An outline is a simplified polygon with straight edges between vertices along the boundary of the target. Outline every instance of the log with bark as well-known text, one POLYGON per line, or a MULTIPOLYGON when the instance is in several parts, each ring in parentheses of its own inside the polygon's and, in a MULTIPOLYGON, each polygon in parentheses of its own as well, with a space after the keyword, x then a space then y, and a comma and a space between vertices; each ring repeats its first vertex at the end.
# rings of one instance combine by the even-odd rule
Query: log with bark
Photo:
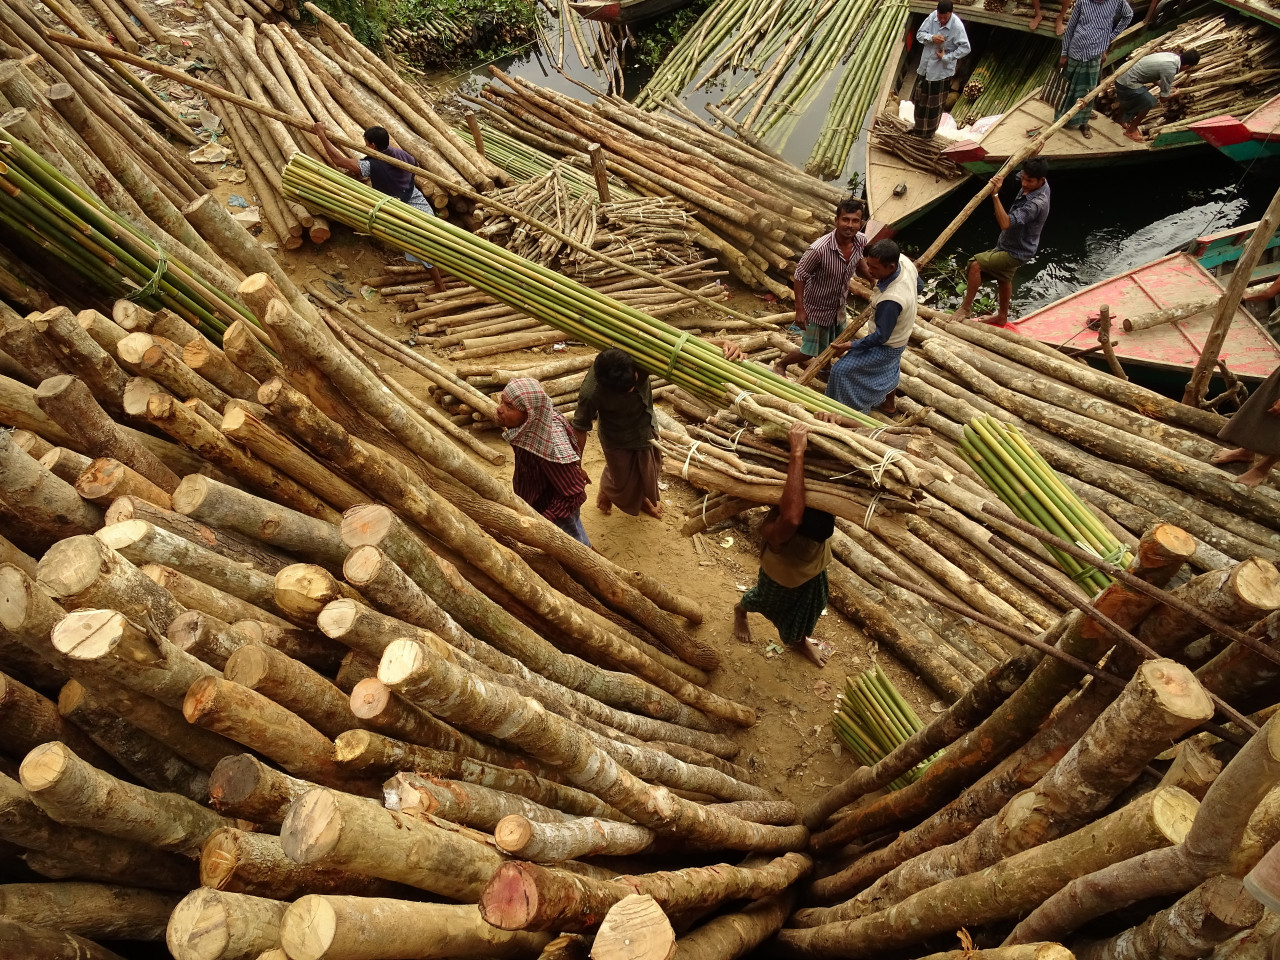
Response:
POLYGON ((250 960, 280 943, 280 923, 289 904, 273 899, 200 887, 184 898, 173 911, 166 933, 166 943, 175 960, 207 960, 212 957, 227 960, 250 960))
POLYGON ((92 940, 118 940, 157 941, 163 939, 169 917, 181 897, 177 894, 116 885, 76 882, 59 883, 12 883, 0 885, 0 915, 9 920, 52 928, 92 940))

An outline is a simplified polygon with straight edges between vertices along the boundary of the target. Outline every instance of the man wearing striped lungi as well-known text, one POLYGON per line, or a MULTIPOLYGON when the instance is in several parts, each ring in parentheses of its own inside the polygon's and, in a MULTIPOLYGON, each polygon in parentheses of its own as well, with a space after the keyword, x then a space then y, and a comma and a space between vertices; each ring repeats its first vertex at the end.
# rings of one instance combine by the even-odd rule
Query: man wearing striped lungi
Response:
MULTIPOLYGON (((1059 61, 1066 83, 1065 94, 1055 113, 1055 121, 1098 85, 1102 59, 1110 45, 1132 20, 1133 12, 1126 0, 1081 0, 1073 6, 1062 40, 1062 49, 1059 61)), ((1090 102, 1068 121, 1066 127, 1077 130, 1087 139, 1092 138, 1091 119, 1094 109, 1090 102)))
POLYGON ((971 48, 965 27, 959 17, 953 13, 953 0, 938 0, 936 11, 926 17, 917 33, 917 39, 923 47, 912 97, 915 121, 912 134, 927 139, 934 136, 939 125, 951 79, 956 72, 957 62, 968 54, 971 48))

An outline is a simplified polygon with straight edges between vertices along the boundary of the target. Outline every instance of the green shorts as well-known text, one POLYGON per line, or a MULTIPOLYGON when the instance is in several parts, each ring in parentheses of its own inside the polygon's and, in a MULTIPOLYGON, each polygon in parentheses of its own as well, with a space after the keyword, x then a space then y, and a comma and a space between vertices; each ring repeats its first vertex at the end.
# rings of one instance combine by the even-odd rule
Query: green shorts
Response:
POLYGON ((808 357, 816 357, 829 346, 834 339, 844 328, 844 322, 837 322, 827 326, 818 326, 811 323, 807 325, 803 333, 800 350, 808 357))
POLYGON ((996 249, 992 249, 975 255, 973 259, 980 267, 982 273, 999 281, 1011 282, 1017 270, 1026 263, 1015 258, 1008 252, 996 249))

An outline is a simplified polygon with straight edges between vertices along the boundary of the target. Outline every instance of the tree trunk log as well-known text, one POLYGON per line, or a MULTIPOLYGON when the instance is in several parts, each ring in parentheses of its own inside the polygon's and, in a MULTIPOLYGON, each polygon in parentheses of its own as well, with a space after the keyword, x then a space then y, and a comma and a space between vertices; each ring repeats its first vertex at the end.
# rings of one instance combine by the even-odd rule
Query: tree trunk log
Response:
POLYGON ((1214 708, 1208 696, 1185 667, 1169 660, 1149 660, 1142 664, 1122 694, 1101 715, 1058 763, 1031 789, 1012 799, 998 814, 978 824, 961 840, 925 852, 903 864, 853 899, 835 908, 801 910, 795 919, 796 925, 807 926, 857 919, 885 909, 928 887, 970 874, 1077 829, 1110 804, 1168 744, 1213 716, 1214 708))
POLYGON ((593 942, 592 960, 670 960, 675 950, 675 931, 663 910, 652 897, 633 894, 623 898, 609 910, 601 923, 593 942))
POLYGON ((655 834, 645 827, 592 818, 582 818, 552 823, 541 822, 513 813, 504 818, 492 829, 498 846, 513 857, 544 863, 553 863, 593 856, 626 856, 646 853, 655 843, 655 834))
POLYGON ((48 551, 38 564, 37 581, 41 589, 68 610, 105 609, 115 610, 136 623, 154 625, 157 631, 164 631, 183 610, 173 598, 131 563, 96 537, 80 536, 60 541, 48 551))
POLYGON ((115 355, 117 345, 128 333, 113 320, 91 308, 83 310, 76 315, 77 322, 84 331, 105 351, 111 356, 115 355))
POLYGON ((70 825, 103 830, 113 836, 150 845, 158 849, 195 856, 212 830, 233 824, 196 802, 172 793, 161 793, 121 781, 93 767, 73 754, 64 744, 53 742, 37 748, 25 757, 20 770, 21 782, 38 805, 56 819, 70 825))
MULTIPOLYGON (((14 565, 0 563, 0 637, 13 651, 15 660, 22 655, 20 647, 62 675, 66 672, 62 657, 51 648, 50 635, 57 622, 65 616, 65 611, 41 589, 33 578, 14 565)), ((60 680, 48 687, 48 692, 56 692, 64 681, 60 680)))
MULTIPOLYGON (((16 781, 0 774, 0 838, 35 851, 58 855, 71 864, 80 864, 103 875, 110 882, 144 888, 185 892, 198 882, 193 864, 176 855, 158 852, 153 846, 122 839, 92 830, 56 822, 35 804, 25 789, 16 781)), ((74 871, 63 876, 82 876, 74 871)))
MULTIPOLYGON (((239 320, 229 326, 223 335, 223 349, 227 356, 239 368, 261 384, 277 376, 283 376, 285 370, 249 328, 247 321, 239 320)), ((257 399, 256 394, 252 399, 257 399)))
POLYGON ((40 744, 52 741, 63 741, 90 763, 112 772, 120 771, 120 767, 79 728, 66 722, 54 702, 22 683, 0 672, 0 735, 3 739, 3 749, 5 754, 19 761, 40 744))
POLYGON ((74 487, 79 478, 89 467, 93 462, 90 458, 65 447, 52 447, 38 459, 39 464, 47 470, 74 487))
POLYGON ((87 469, 81 473, 74 484, 77 491, 83 498, 97 504, 105 509, 119 496, 133 496, 152 503, 163 509, 172 509, 172 500, 169 494, 119 460, 108 458, 98 458, 90 463, 87 469))
POLYGON ((253 540, 225 529, 217 530, 175 511, 162 509, 147 501, 126 496, 117 499, 106 512, 105 523, 111 525, 131 520, 143 520, 207 548, 239 564, 255 567, 272 576, 294 561, 253 540))
POLYGON ((30 321, 35 328, 41 331, 59 354, 63 365, 72 375, 82 381, 97 401, 116 413, 122 412, 122 398, 128 376, 115 361, 80 325, 75 316, 66 307, 55 307, 30 321))
MULTIPOLYGON (((122 364, 136 376, 149 378, 177 397, 184 400, 194 398, 202 400, 220 413, 230 397, 225 393, 191 369, 182 360, 184 345, 159 335, 139 332, 130 334, 118 345, 117 354, 122 364)), ((199 334, 190 338, 189 343, 198 342, 199 334)))
POLYGON ((447 958, 482 957, 495 959, 533 957, 550 939, 550 935, 499 931, 482 920, 475 905, 450 905, 353 896, 309 895, 291 905, 282 923, 281 940, 291 960, 377 960, 381 958, 447 958))
POLYGON ((1156 790, 1141 797, 1120 810, 1072 834, 1006 859, 979 873, 957 878, 916 894, 890 908, 858 920, 828 924, 806 929, 787 929, 779 935, 777 943, 783 956, 814 958, 833 957, 850 958, 878 956, 881 951, 905 947, 966 924, 983 924, 1017 916, 1062 888, 1073 879, 1131 855, 1179 843, 1186 834, 1197 807, 1195 799, 1178 790, 1156 790))
POLYGON ((0 320, 0 347, 22 367, 33 382, 37 384, 46 379, 66 374, 58 356, 33 323, 25 318, 10 314, 0 320))
MULTIPOLYGON (((1174 595, 1222 621, 1229 624, 1251 623, 1280 608, 1280 574, 1272 562, 1254 558, 1222 570, 1211 571, 1194 578, 1173 591, 1174 595)), ((1208 628, 1186 613, 1166 605, 1158 605, 1141 625, 1137 637, 1162 654, 1182 658, 1184 647, 1209 633, 1208 628)))
POLYGON ((208 676, 190 685, 183 706, 183 713, 188 721, 212 730, 268 757, 292 774, 316 782, 369 794, 370 786, 352 777, 333 761, 333 743, 300 717, 261 694, 215 676, 208 676))
POLYGON ((175 894, 105 884, 73 883, 13 883, 0 886, 0 915, 8 920, 48 927, 89 939, 155 941, 163 939, 169 917, 181 897, 175 894))
MULTIPOLYGON (((512 687, 520 693, 540 700, 547 708, 590 729, 594 733, 621 740, 618 731, 651 739, 667 736, 690 745, 696 743, 718 751, 732 751, 731 741, 720 735, 699 733, 674 725, 618 711, 534 673, 517 660, 491 648, 466 634, 418 588, 409 576, 376 548, 365 546, 352 551, 343 569, 348 581, 362 590, 382 607, 409 619, 411 623, 433 628, 435 632, 409 630, 393 621, 378 631, 384 639, 361 649, 379 658, 392 638, 412 637, 429 646, 440 647, 438 652, 484 679, 512 687), (441 648, 441 637, 453 644, 441 648)), ((728 799, 757 799, 761 797, 736 796, 728 799)), ((371 613, 362 617, 366 622, 378 616, 371 613)))
MULTIPOLYGON (((356 682, 348 699, 351 712, 360 721, 354 725, 378 731, 387 738, 401 741, 407 745, 454 753, 483 762, 521 769, 533 766, 532 762, 457 731, 428 713, 396 696, 374 676, 356 682)), ((400 759, 391 760, 395 751, 378 759, 381 751, 364 738, 354 735, 346 741, 335 745, 335 757, 353 769, 358 769, 360 764, 371 763, 372 769, 383 770, 388 762, 399 763, 400 759)))
POLYGON ((735 867, 727 864, 621 877, 611 881, 601 881, 530 863, 513 861, 501 867, 485 889, 479 905, 484 919, 500 929, 575 932, 590 931, 598 926, 612 906, 631 894, 651 896, 669 914, 684 910, 711 909, 736 898, 756 899, 783 891, 808 873, 813 863, 805 854, 789 853, 756 867, 735 867))
POLYGON ((120 955, 84 938, 71 933, 41 925, 27 923, 0 917, 0 953, 8 956, 21 957, 25 960, 125 960, 120 955))
POLYGON ((270 545, 274 549, 290 552, 304 561, 317 564, 336 574, 340 573, 349 549, 343 541, 339 527, 248 493, 200 476, 188 476, 175 491, 175 511, 217 528, 227 529, 270 545))
POLYGON ((167 930, 166 943, 175 960, 253 960, 263 952, 277 946, 280 941, 280 923, 289 904, 275 900, 201 887, 193 891, 175 908, 167 930))
MULTIPOLYGON (((1240 644, 1233 643, 1196 671, 1197 678, 1207 689, 1233 704, 1246 702, 1251 698, 1272 689, 1272 684, 1280 673, 1280 668, 1273 662, 1240 644)), ((1257 623, 1248 631, 1249 635, 1273 648, 1280 646, 1280 613, 1273 613, 1257 623)))
POLYGON ((290 901, 307 894, 356 894, 370 896, 401 896, 407 891, 398 885, 366 876, 299 864, 286 857, 279 837, 262 833, 251 833, 229 827, 215 831, 206 841, 200 853, 200 878, 202 886, 223 891, 290 901))
POLYGON ((1217 876, 1208 880, 1166 909, 1153 914, 1146 921, 1107 940, 1078 944, 1073 948, 1078 960, 1144 960, 1149 957, 1164 960, 1197 960, 1208 955, 1219 944, 1240 931, 1256 924, 1262 917, 1263 907, 1250 896, 1237 877, 1217 876))
POLYGON ((77 680, 67 682, 59 698, 58 707, 61 714, 75 723, 126 770, 130 779, 152 790, 179 795, 200 803, 207 795, 208 775, 160 742, 148 735, 95 697, 77 680))
MULTIPOLYGON (((224 629, 231 623, 254 620, 271 623, 283 627, 288 627, 287 621, 263 609, 187 575, 160 564, 147 563, 140 568, 146 575, 166 590, 189 612, 193 611, 219 622, 224 629)), ((248 640, 248 636, 231 638, 229 642, 241 645, 248 640)))
POLYGON ((170 435, 181 444, 266 496, 309 515, 334 523, 340 522, 340 515, 295 481, 256 457, 251 456, 171 396, 152 394, 147 403, 147 419, 170 435))
POLYGON ((362 725, 352 712, 349 698, 330 681, 300 662, 273 648, 263 645, 250 644, 237 649, 227 661, 223 673, 228 681, 239 684, 264 695, 297 715, 330 739, 362 725))
POLYGON ((35 576, 37 565, 35 559, 6 538, 0 535, 0 564, 12 564, 20 569, 29 576, 35 576))
POLYGON ((266 424, 247 407, 233 401, 229 403, 221 425, 222 431, 266 462, 293 478, 338 509, 344 510, 357 504, 369 502, 369 496, 337 474, 286 437, 266 424))
POLYGON ((315 863, 398 882, 466 903, 477 901, 490 878, 506 858, 495 849, 467 836, 383 809, 376 801, 364 800, 325 789, 313 789, 291 806, 280 831, 285 853, 300 864, 315 863))
POLYGON ((102 512, 100 508, 83 500, 71 485, 52 474, 14 444, 8 431, 0 431, 0 487, 6 504, 23 515, 26 533, 32 540, 46 544, 96 530, 102 524, 102 512))
POLYGON ((282 627, 260 620, 235 621, 232 626, 245 634, 253 641, 275 648, 327 676, 338 672, 349 652, 346 647, 318 633, 291 627, 282 627))
POLYGON ((432 816, 491 833, 503 818, 518 814, 522 817, 544 823, 561 823, 573 820, 572 816, 516 795, 482 786, 413 773, 398 773, 384 784, 385 804, 388 809, 423 819, 432 816))
POLYGON ((239 754, 225 759, 216 766, 210 777, 210 798, 214 808, 224 813, 270 827, 278 827, 292 803, 314 787, 312 783, 292 777, 265 764, 249 754, 239 754))
POLYGON ((1209 787, 1222 769, 1222 764, 1198 738, 1191 738, 1176 746, 1177 752, 1171 765, 1160 782, 1160 786, 1176 786, 1186 791, 1199 800, 1203 799, 1209 787))
POLYGON ((180 708, 188 688, 198 680, 217 676, 217 671, 205 663, 179 650, 157 631, 144 632, 115 610, 87 609, 71 613, 54 627, 52 637, 55 649, 77 663, 129 688, 152 697, 169 707, 180 708))
POLYGON ((379 678, 402 695, 466 729, 504 730, 503 739, 538 759, 558 767, 568 779, 644 825, 666 835, 678 836, 714 847, 768 851, 792 849, 804 842, 808 832, 802 827, 771 827, 748 823, 679 798, 663 787, 653 787, 639 780, 583 736, 575 725, 542 709, 540 704, 497 685, 482 684, 445 660, 431 663, 427 648, 413 641, 398 641, 387 648, 379 668, 379 678), (497 715, 506 718, 499 727, 492 724, 497 715))
MULTIPOLYGON (((792 895, 784 892, 766 897, 750 903, 739 912, 724 914, 700 926, 692 932, 678 939, 672 960, 736 960, 747 955, 779 930, 785 921, 794 899, 792 895)), ((1072 960, 1068 957, 1052 960, 1072 960)))
POLYGON ((182 361, 192 371, 228 396, 244 400, 255 401, 260 383, 233 364, 221 349, 203 337, 186 344, 182 351, 182 361))
MULTIPOLYGON (((489 642, 536 673, 611 706, 668 721, 676 725, 706 731, 710 725, 695 712, 667 695, 622 672, 605 672, 576 657, 561 652, 466 581, 454 566, 428 548, 421 538, 387 509, 374 504, 350 509, 343 521, 343 540, 351 547, 376 545, 467 632, 489 642)), ((681 678, 664 671, 675 685, 692 686, 681 678)), ((466 650, 476 656, 479 650, 466 650)), ((647 657, 641 659, 656 667, 647 657)), ((674 735, 659 739, 678 739, 674 735)))

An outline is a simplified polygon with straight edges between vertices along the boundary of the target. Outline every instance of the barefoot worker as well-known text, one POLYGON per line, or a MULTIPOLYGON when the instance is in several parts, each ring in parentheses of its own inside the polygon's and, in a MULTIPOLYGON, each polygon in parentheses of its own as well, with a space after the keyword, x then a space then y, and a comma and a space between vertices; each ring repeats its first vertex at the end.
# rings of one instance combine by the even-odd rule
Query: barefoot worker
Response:
POLYGON ((835 348, 844 354, 832 367, 827 383, 826 395, 862 413, 887 401, 886 412, 894 412, 892 394, 899 381, 901 356, 907 345, 917 315, 918 295, 922 289, 916 268, 910 259, 902 255, 896 242, 882 238, 868 247, 864 259, 868 275, 877 284, 872 299, 875 328, 867 336, 835 348))
MULTIPOLYGON (((1078 0, 1073 7, 1063 35, 1059 68, 1064 70, 1066 92, 1055 113, 1055 121, 1072 108, 1078 100, 1098 86, 1102 59, 1113 40, 1131 23, 1133 11, 1125 0, 1078 0)), ((1092 103, 1086 105, 1066 123, 1067 129, 1076 129, 1087 139, 1092 137, 1092 130, 1089 124, 1093 111, 1092 103)))
POLYGON ((795 323, 803 332, 802 346, 775 362, 774 372, 784 376, 789 365, 806 362, 822 353, 843 328, 849 283, 859 266, 868 238, 861 231, 866 219, 866 207, 860 199, 851 198, 843 201, 836 208, 834 229, 813 243, 802 256, 794 272, 793 287, 796 310, 795 323))
MULTIPOLYGON (((355 160, 336 148, 328 138, 325 123, 321 121, 315 124, 311 131, 320 141, 331 165, 358 179, 367 179, 372 187, 380 192, 397 198, 420 212, 434 216, 435 211, 415 183, 413 174, 390 165, 378 158, 365 157, 355 160)), ((365 146, 416 166, 416 158, 400 148, 391 146, 388 132, 382 126, 372 126, 364 132, 365 146)), ((439 268, 407 252, 406 260, 420 264, 429 271, 437 291, 442 293, 446 290, 439 268)))
POLYGON ((953 0, 938 0, 936 10, 925 19, 917 33, 922 52, 912 96, 914 108, 914 124, 911 134, 928 140, 935 135, 944 109, 946 96, 957 67, 957 62, 968 54, 971 48, 965 27, 959 17, 953 13, 953 0))
POLYGON ((995 279, 999 298, 997 313, 976 318, 984 322, 1002 325, 1007 324, 1012 292, 1012 281, 1018 269, 1034 257, 1038 249, 1041 234, 1050 209, 1050 190, 1047 180, 1047 161, 1040 157, 1033 157, 1023 163, 1020 174, 1021 191, 1006 210, 998 194, 1004 178, 997 176, 990 179, 994 189, 992 195, 995 216, 1001 231, 995 248, 976 255, 968 264, 967 285, 962 304, 953 315, 954 320, 968 317, 983 277, 995 279))
POLYGON ((751 642, 747 613, 761 613, 774 624, 783 643, 801 652, 819 667, 824 666, 832 653, 831 645, 810 637, 827 603, 829 592, 827 568, 831 560, 830 538, 834 532, 835 520, 831 514, 805 506, 804 457, 808 439, 808 426, 798 421, 792 424, 789 433, 790 450, 786 475, 779 504, 770 509, 761 530, 765 542, 757 581, 734 608, 734 634, 740 641, 751 642))
MULTIPOLYGON (((1237 477, 1236 481, 1253 488, 1264 482, 1280 457, 1280 366, 1254 391, 1218 434, 1219 439, 1235 445, 1234 449, 1224 450, 1213 456, 1211 462, 1218 465, 1240 462, 1252 464, 1249 470, 1237 477)), ((1280 290, 1280 279, 1276 285, 1280 290)))
POLYGON ((1150 84, 1159 83, 1159 99, 1170 99, 1173 81, 1180 70, 1188 70, 1200 62, 1200 54, 1195 50, 1186 50, 1181 52, 1159 52, 1143 57, 1116 78, 1115 90, 1121 113, 1121 123, 1125 125, 1125 136, 1136 142, 1145 142, 1145 138, 1139 131, 1139 125, 1157 103, 1157 98, 1149 89, 1150 84))
POLYGON ((632 517, 642 512, 654 517, 662 517, 662 506, 658 486, 662 455, 650 442, 657 436, 650 377, 638 369, 632 357, 621 349, 609 348, 598 354, 582 383, 572 425, 579 454, 584 452, 586 439, 598 416, 601 449, 606 461, 595 503, 602 513, 609 514, 614 504, 632 517))
POLYGON ((495 418, 504 429, 503 434, 514 450, 513 491, 543 516, 582 543, 591 546, 581 521, 580 509, 586 498, 585 487, 590 481, 581 465, 581 457, 568 421, 554 409, 553 403, 539 382, 529 377, 510 380, 502 392, 495 418))

